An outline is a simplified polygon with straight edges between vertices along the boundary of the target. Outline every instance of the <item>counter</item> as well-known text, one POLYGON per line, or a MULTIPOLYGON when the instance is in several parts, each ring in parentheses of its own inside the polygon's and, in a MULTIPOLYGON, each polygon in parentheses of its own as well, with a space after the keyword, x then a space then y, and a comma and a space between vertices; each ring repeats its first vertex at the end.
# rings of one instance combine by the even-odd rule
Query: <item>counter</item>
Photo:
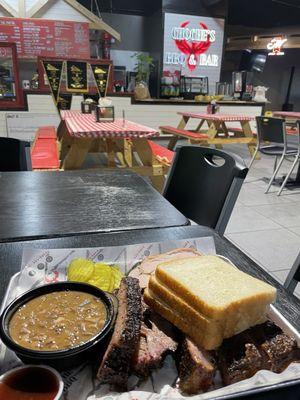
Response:
MULTIPOLYGON (((205 112, 208 102, 198 102, 190 100, 151 99, 141 100, 135 100, 131 94, 114 93, 108 96, 112 99, 115 110, 116 118, 122 118, 122 114, 124 109, 126 119, 134 121, 148 126, 157 129, 162 125, 168 125, 177 126, 180 118, 177 112, 181 111, 200 112, 205 112)), ((42 125, 53 125, 58 126, 59 122, 59 117, 50 94, 46 91, 38 90, 24 91, 24 110, 0 110, 0 136, 5 136, 14 137, 25 140, 32 140, 38 127, 42 125)), ((241 101, 218 101, 221 113, 245 115, 254 117, 263 114, 265 104, 261 103, 241 101)), ((73 95, 72 106, 71 110, 80 110, 80 106, 82 99, 82 95, 73 95)), ((196 127, 192 125, 197 123, 197 121, 191 121, 190 130, 196 127)), ((233 128, 236 123, 232 123, 233 128)))

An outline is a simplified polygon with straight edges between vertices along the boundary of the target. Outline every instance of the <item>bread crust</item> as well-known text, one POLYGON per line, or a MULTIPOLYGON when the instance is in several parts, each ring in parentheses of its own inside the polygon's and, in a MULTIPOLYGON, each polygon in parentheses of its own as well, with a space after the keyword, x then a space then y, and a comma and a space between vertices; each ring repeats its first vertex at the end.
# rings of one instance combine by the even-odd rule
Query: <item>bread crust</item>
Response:
POLYGON ((212 329, 213 333, 209 335, 205 335, 206 330, 202 328, 204 328, 203 321, 196 318, 192 323, 187 320, 183 319, 182 316, 177 313, 177 311, 169 307, 169 306, 158 299, 156 299, 149 289, 145 289, 144 294, 144 299, 147 304, 155 311, 161 315, 170 322, 187 335, 199 346, 203 346, 207 350, 211 350, 215 349, 221 345, 223 338, 219 331, 214 326, 212 329))

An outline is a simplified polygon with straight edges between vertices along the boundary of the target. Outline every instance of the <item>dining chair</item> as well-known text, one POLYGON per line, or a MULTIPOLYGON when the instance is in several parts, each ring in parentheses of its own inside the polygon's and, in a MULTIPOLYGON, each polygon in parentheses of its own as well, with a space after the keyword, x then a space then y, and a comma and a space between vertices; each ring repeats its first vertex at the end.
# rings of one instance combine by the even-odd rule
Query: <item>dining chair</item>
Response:
MULTIPOLYGON (((300 122, 298 119, 297 124, 297 151, 294 157, 294 159, 292 165, 285 178, 277 194, 280 195, 289 179, 297 163, 300 162, 300 122)), ((300 166, 299 167, 300 169, 300 166)))
POLYGON ((30 144, 31 143, 12 138, 0 137, 0 172, 19 171, 24 171, 31 170, 30 144))
MULTIPOLYGON (((258 152, 266 155, 275 157, 273 173, 270 179, 265 193, 267 193, 276 177, 284 160, 292 156, 296 157, 299 152, 299 147, 288 145, 287 140, 285 119, 269 117, 256 117, 257 127, 257 145, 249 166, 250 169, 258 152), (278 163, 278 157, 280 158, 278 163)), ((282 185, 278 193, 279 196, 285 185, 287 180, 285 180, 282 185)))
POLYGON ((163 196, 188 218, 198 224, 210 227, 214 229, 221 235, 223 235, 230 217, 242 184, 247 174, 248 170, 243 161, 239 156, 234 155, 215 149, 197 146, 181 146, 176 149, 176 153, 163 190, 163 196))
POLYGON ((300 281, 300 251, 287 277, 284 283, 284 287, 290 292, 293 293, 297 285, 300 281))

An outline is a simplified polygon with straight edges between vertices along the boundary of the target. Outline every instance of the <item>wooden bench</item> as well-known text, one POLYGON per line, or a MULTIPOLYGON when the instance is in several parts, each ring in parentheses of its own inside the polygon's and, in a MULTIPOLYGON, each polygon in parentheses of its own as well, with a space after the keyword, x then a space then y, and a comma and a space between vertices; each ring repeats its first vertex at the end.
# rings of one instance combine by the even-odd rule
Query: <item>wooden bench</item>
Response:
POLYGON ((36 138, 41 139, 57 139, 56 130, 54 126, 45 126, 39 128, 36 134, 36 138))
POLYGON ((208 135, 204 133, 197 133, 190 131, 170 126, 162 126, 158 128, 165 134, 170 134, 179 136, 184 137, 188 139, 194 139, 192 140, 199 139, 207 139, 208 137, 208 135))
POLYGON ((217 136, 213 138, 209 138, 208 134, 194 132, 176 128, 169 126, 161 126, 160 129, 164 134, 171 134, 175 135, 170 141, 168 147, 169 150, 172 150, 175 146, 178 140, 178 137, 183 137, 189 140, 190 143, 193 144, 212 145, 221 146, 224 144, 240 143, 245 144, 251 144, 256 145, 256 137, 219 137, 217 136))
POLYGON ((56 138, 56 132, 55 127, 49 126, 40 127, 37 132, 33 143, 31 148, 31 152, 32 170, 59 170, 60 163, 59 159, 58 148, 56 138))
POLYGON ((173 160, 174 154, 174 152, 162 146, 151 140, 148 140, 148 143, 151 149, 153 155, 156 159, 158 161, 161 163, 166 166, 170 166, 173 160))

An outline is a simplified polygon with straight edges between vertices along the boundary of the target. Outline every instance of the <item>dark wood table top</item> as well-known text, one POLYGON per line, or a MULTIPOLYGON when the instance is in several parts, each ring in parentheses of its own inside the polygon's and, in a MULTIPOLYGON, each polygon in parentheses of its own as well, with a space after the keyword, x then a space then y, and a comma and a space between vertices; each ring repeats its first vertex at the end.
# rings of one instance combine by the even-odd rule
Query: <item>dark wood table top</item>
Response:
MULTIPOLYGON (((188 226, 184 227, 153 229, 148 229, 103 233, 99 233, 91 235, 85 235, 27 241, 18 241, 14 242, 0 243, 0 268, 1 272, 0 289, 0 301, 2 299, 9 281, 12 275, 20 270, 23 248, 72 248, 81 247, 112 246, 169 240, 181 240, 179 239, 213 236, 215 243, 217 253, 228 258, 242 270, 275 286, 278 290, 278 294, 276 304, 277 309, 289 320, 291 324, 299 330, 300 328, 300 300, 290 294, 275 280, 265 271, 225 238, 222 238, 211 229, 199 226, 188 226)), ((297 394, 300 394, 300 381, 295 381, 293 386, 280 385, 268 392, 256 393, 246 397, 248 399, 267 400, 298 399, 297 394)), ((244 398, 244 396, 239 396, 239 398, 244 398)))
POLYGON ((39 172, 0 172, 0 241, 46 238, 101 232, 153 228, 182 226, 188 224, 188 220, 179 212, 150 185, 144 179, 129 171, 109 169, 111 170, 91 171, 39 172))

